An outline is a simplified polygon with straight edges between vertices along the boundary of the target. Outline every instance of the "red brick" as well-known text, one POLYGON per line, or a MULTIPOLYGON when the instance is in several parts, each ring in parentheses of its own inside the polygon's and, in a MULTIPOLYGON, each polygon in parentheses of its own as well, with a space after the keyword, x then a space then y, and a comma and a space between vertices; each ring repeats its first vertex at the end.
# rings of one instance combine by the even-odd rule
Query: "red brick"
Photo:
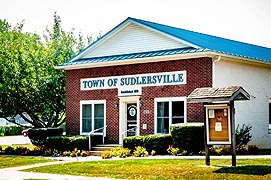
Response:
MULTIPOLYGON (((119 101, 117 89, 108 89, 84 91, 80 91, 80 79, 85 78, 102 77, 126 75, 154 73, 161 72, 179 71, 186 70, 187 72, 187 84, 183 85, 161 86, 157 86, 143 87, 141 99, 144 103, 140 110, 140 128, 143 124, 147 124, 147 130, 143 130, 141 129, 140 134, 154 134, 154 98, 163 97, 173 97, 188 96, 195 88, 204 87, 212 87, 212 58, 199 58, 197 59, 189 59, 152 63, 127 65, 108 67, 90 68, 75 70, 67 70, 66 77, 67 75, 67 92, 66 96, 67 114, 67 119, 66 121, 68 134, 80 134, 80 100, 106 100, 107 142, 118 142, 119 134, 119 108, 115 108, 115 103, 119 101), (143 110, 150 110, 151 114, 143 114, 143 110)), ((187 118, 188 122, 203 122, 204 118, 204 109, 202 104, 187 104, 187 118)))

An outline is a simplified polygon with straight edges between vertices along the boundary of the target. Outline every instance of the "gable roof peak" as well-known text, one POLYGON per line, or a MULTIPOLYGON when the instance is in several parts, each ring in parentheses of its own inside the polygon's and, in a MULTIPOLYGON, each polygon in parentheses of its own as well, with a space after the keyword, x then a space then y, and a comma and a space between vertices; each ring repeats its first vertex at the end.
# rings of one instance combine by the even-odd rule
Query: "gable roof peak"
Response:
MULTIPOLYGON (((197 50, 204 49, 210 52, 214 53, 218 53, 241 58, 245 58, 262 63, 266 64, 271 64, 271 48, 264 47, 237 41, 215 36, 192 31, 180 28, 170 26, 149 21, 138 19, 132 17, 128 17, 115 27, 87 47, 67 62, 67 63, 71 63, 78 60, 83 59, 85 55, 92 51, 94 49, 102 46, 104 42, 113 37, 115 37, 120 34, 117 34, 131 25, 130 23, 137 25, 142 28, 148 29, 151 32, 156 32, 162 36, 180 43, 184 47, 183 45, 194 48, 197 50)), ((163 50, 177 48, 182 48, 180 47, 174 47, 168 46, 161 49, 151 49, 154 50, 163 50)), ((128 31, 132 34, 140 29, 134 29, 134 31, 128 31)), ((129 51, 124 51, 129 54, 129 51)), ((118 53, 123 54, 123 51, 118 53)), ((129 37, 134 37, 133 35, 129 37)), ((117 53, 113 55, 118 55, 117 53)), ((146 34, 143 36, 146 37, 146 34)), ((136 37, 138 37, 138 33, 136 37)), ((100 56, 103 57, 104 55, 100 56)))

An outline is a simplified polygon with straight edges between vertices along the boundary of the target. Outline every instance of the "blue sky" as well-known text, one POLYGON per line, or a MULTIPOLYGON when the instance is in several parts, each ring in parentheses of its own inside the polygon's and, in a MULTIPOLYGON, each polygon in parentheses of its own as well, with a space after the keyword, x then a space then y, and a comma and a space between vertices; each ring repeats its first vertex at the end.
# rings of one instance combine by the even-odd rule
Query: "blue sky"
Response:
POLYGON ((96 35, 105 33, 124 20, 128 17, 132 17, 182 28, 199 32, 231 39, 267 47, 271 47, 271 0, 188 0, 96 0, 0 0, 0 18, 5 19, 13 25, 25 20, 24 30, 27 31, 42 34, 46 26, 51 26, 53 22, 53 15, 55 11, 61 17, 64 30, 68 31, 74 28, 77 32, 81 31, 84 35, 91 34, 96 35))

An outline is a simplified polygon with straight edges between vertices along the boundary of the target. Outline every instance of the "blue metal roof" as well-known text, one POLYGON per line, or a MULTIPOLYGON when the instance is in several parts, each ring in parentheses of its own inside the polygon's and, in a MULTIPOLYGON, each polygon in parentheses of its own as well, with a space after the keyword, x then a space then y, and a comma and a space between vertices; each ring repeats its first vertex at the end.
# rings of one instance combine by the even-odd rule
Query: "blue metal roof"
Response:
POLYGON ((184 48, 165 50, 154 51, 135 53, 129 54, 115 55, 109 56, 97 57, 87 58, 70 61, 68 61, 62 64, 62 66, 72 65, 76 65, 89 63, 102 62, 114 61, 118 60, 133 59, 137 58, 154 57, 167 55, 184 54, 198 52, 202 52, 209 51, 208 49, 194 48, 190 47, 192 48, 184 48))
POLYGON ((106 34, 95 42, 86 48, 72 59, 60 65, 61 66, 74 65, 99 62, 115 61, 119 60, 139 58, 159 56, 178 54, 183 54, 188 53, 209 51, 210 52, 224 53, 225 54, 257 60, 266 62, 271 64, 271 48, 263 47, 246 43, 236 41, 214 36, 191 31, 179 28, 169 26, 148 21, 133 18, 129 17, 106 34), (163 50, 147 52, 143 52, 130 54, 124 54, 108 56, 98 57, 94 57, 85 59, 79 58, 79 55, 83 53, 97 43, 103 39, 103 37, 109 36, 112 32, 121 26, 128 22, 133 22, 166 34, 172 36, 185 42, 189 43, 193 45, 198 48, 184 48, 163 50))
POLYGON ((254 59, 270 62, 271 62, 271 48, 268 48, 250 44, 236 41, 218 37, 200 33, 178 28, 151 22, 137 19, 133 18, 129 18, 132 20, 136 22, 157 30, 185 41, 193 44, 205 49, 206 48, 211 50, 211 51, 228 54, 236 56, 244 57, 254 59))

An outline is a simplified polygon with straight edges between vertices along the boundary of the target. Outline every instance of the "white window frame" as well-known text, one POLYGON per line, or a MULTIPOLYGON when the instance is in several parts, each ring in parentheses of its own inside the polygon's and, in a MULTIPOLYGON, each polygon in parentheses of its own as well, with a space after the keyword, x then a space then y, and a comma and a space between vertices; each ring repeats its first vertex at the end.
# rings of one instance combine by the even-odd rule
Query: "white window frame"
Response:
MULTIPOLYGON (((90 130, 95 130, 93 129, 94 127, 94 105, 97 104, 103 104, 104 106, 104 128, 105 126, 104 132, 104 136, 106 136, 106 100, 81 100, 80 103, 80 135, 88 135, 89 132, 82 132, 83 127, 82 124, 82 120, 83 122, 82 118, 83 112, 82 113, 83 107, 82 109, 83 105, 93 105, 91 106, 92 110, 92 123, 91 121, 92 125, 92 129, 90 130)), ((93 133, 96 134, 101 134, 99 133, 93 133)))
POLYGON ((169 102, 169 133, 170 131, 170 127, 172 124, 172 102, 179 101, 183 101, 184 103, 184 123, 181 124, 183 124, 187 123, 187 98, 185 97, 164 97, 162 98, 155 98, 154 101, 154 108, 155 106, 154 111, 155 111, 154 116, 154 134, 160 134, 162 133, 157 133, 157 107, 158 109, 157 104, 159 102, 169 102))

